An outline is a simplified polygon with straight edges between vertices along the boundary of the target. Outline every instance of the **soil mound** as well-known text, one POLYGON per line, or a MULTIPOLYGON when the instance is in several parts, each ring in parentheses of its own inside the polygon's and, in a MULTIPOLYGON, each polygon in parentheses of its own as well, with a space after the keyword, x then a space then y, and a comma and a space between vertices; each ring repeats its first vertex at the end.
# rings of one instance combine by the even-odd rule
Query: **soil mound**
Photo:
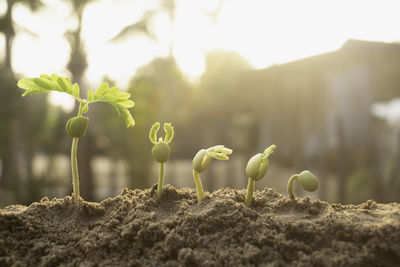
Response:
POLYGON ((245 190, 222 189, 206 196, 201 204, 197 204, 195 189, 177 189, 167 185, 160 201, 155 197, 154 190, 122 190, 121 194, 98 203, 83 202, 79 204, 73 203, 71 197, 50 200, 46 198, 29 206, 13 205, 0 210, 0 266, 192 266, 336 266, 400 266, 400 204, 378 204, 371 200, 357 206, 333 204, 307 198, 292 202, 270 187, 256 193, 252 206, 244 205, 245 190))

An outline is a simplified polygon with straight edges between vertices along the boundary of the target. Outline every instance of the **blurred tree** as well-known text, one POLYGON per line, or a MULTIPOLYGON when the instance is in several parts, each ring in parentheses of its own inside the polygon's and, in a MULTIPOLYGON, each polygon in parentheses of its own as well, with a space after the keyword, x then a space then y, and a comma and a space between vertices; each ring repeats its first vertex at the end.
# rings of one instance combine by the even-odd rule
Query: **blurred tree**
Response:
MULTIPOLYGON (((168 14, 170 22, 170 32, 172 36, 175 18, 175 11, 176 9, 175 0, 160 0, 160 3, 157 9, 147 11, 144 13, 140 20, 132 24, 127 26, 120 31, 115 37, 113 37, 111 41, 118 41, 130 36, 138 34, 144 34, 152 40, 156 41, 157 39, 151 26, 152 21, 156 14, 160 12, 165 12, 168 14)), ((169 56, 172 57, 173 55, 173 41, 171 37, 171 41, 169 45, 169 56)))
POLYGON ((14 38, 16 34, 16 25, 13 19, 13 10, 16 4, 22 4, 28 6, 29 10, 36 11, 43 3, 39 0, 6 0, 7 6, 4 14, 0 19, 0 32, 5 36, 5 58, 0 70, 0 78, 2 82, 0 86, 0 143, 1 173, 0 186, 7 191, 10 190, 14 193, 14 201, 25 203, 30 202, 33 197, 25 187, 31 185, 33 181, 32 176, 32 162, 33 154, 36 144, 32 143, 32 139, 39 134, 43 116, 36 108, 35 104, 45 108, 45 98, 39 97, 34 100, 27 105, 21 98, 17 87, 16 86, 17 81, 12 68, 12 47, 14 38))
MULTIPOLYGON (((109 137, 112 146, 105 147, 110 156, 115 159, 117 155, 122 156, 128 160, 129 176, 132 177, 131 183, 131 187, 138 188, 144 188, 149 186, 153 181, 156 182, 156 178, 152 178, 148 179, 150 165, 152 161, 150 153, 152 146, 148 138, 148 132, 154 121, 167 122, 172 122, 178 136, 180 126, 177 122, 178 107, 184 106, 191 87, 185 79, 173 58, 157 58, 147 65, 139 69, 129 86, 128 91, 131 93, 136 104, 133 111, 136 124, 132 129, 125 130, 121 122, 112 117, 112 112, 107 105, 98 105, 95 117, 99 117, 104 123, 96 125, 99 133, 99 138, 105 141, 105 136, 109 137)), ((173 145, 174 155, 177 147, 173 145)))
MULTIPOLYGON (((242 127, 251 128, 254 121, 252 100, 253 96, 248 88, 238 88, 238 85, 243 77, 251 68, 249 63, 236 53, 216 50, 208 54, 206 60, 206 69, 200 80, 199 88, 195 91, 189 104, 190 110, 184 113, 191 117, 192 125, 196 130, 198 135, 204 138, 199 145, 205 145, 210 142, 217 143, 223 143, 228 146, 238 147, 233 142, 239 141, 237 136, 230 136, 242 127), (208 129, 213 129, 212 133, 208 129)), ((248 144, 242 145, 242 149, 250 149, 250 151, 255 148, 248 144)))

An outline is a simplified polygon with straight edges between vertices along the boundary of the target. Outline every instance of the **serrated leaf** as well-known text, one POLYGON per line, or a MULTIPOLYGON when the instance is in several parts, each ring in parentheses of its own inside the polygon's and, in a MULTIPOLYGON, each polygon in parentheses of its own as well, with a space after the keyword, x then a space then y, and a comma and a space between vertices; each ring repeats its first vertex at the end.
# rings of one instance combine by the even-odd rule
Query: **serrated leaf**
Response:
POLYGON ((58 86, 64 90, 65 91, 69 90, 67 88, 67 87, 64 82, 62 78, 61 77, 57 77, 56 81, 57 81, 58 86))
POLYGON ((52 80, 52 79, 49 75, 43 74, 41 75, 40 76, 40 77, 45 79, 52 80))
POLYGON ((119 88, 117 87, 113 87, 109 88, 106 92, 106 94, 110 94, 114 95, 118 93, 119 92, 119 88))
POLYGON ((131 94, 126 92, 121 92, 123 93, 118 93, 116 96, 117 100, 123 100, 128 99, 130 98, 131 94))
POLYGON ((33 82, 38 86, 43 89, 49 90, 62 91, 56 83, 56 82, 48 80, 49 79, 37 78, 32 78, 33 82))
POLYGON ((109 87, 109 84, 106 82, 104 82, 104 83, 100 85, 100 86, 97 90, 95 94, 95 95, 101 97, 99 96, 103 96, 106 92, 106 91, 109 87))
POLYGON ((99 99, 103 100, 107 102, 116 102, 116 98, 115 96, 110 94, 106 94, 106 95, 101 96, 99 99))
POLYGON ((19 80, 17 86, 28 91, 23 94, 23 96, 34 94, 46 93, 52 90, 53 91, 64 92, 74 96, 79 99, 79 92, 77 94, 73 92, 73 87, 71 83, 69 78, 60 77, 55 74, 49 75, 44 74, 37 78, 24 78, 19 80))
POLYGON ((88 93, 88 101, 91 102, 95 100, 93 90, 89 90, 88 93))
POLYGON ((77 98, 79 98, 80 89, 78 84, 76 83, 75 82, 72 88, 72 95, 77 98))
POLYGON ((33 90, 31 91, 38 90, 42 91, 44 90, 48 92, 50 90, 44 89, 38 85, 32 80, 34 79, 28 78, 23 78, 18 81, 17 86, 22 89, 29 90, 33 90))
POLYGON ((133 127, 135 124, 135 122, 131 114, 128 110, 129 109, 124 108, 121 106, 119 106, 123 108, 120 111, 120 113, 125 122, 127 128, 128 127, 133 127))
POLYGON ((117 103, 125 107, 126 108, 130 108, 134 106, 135 104, 133 101, 129 100, 125 100, 121 101, 118 101, 117 103))
POLYGON ((55 74, 51 74, 51 78, 55 83, 56 81, 59 76, 55 74))
POLYGON ((47 90, 27 90, 21 95, 24 96, 38 94, 50 92, 47 90))

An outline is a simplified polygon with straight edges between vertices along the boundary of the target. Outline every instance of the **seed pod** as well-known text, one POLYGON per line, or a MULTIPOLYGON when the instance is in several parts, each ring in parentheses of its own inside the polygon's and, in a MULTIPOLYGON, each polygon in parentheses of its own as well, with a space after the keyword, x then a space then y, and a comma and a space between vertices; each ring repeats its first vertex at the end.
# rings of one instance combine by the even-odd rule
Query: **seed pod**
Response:
POLYGON ((304 170, 306 171, 302 171, 297 177, 297 180, 306 191, 312 192, 317 190, 319 185, 319 183, 317 177, 309 171, 308 170, 304 170))
POLYGON ((66 129, 68 134, 72 137, 77 137, 79 138, 84 136, 86 132, 86 130, 88 126, 89 119, 87 117, 81 116, 79 117, 73 117, 69 119, 66 125, 66 129))
POLYGON ((262 154, 260 153, 258 153, 249 160, 246 167, 246 170, 245 170, 248 177, 253 178, 257 177, 262 160, 262 154))
POLYGON ((199 173, 200 173, 206 170, 210 164, 211 162, 212 157, 210 157, 205 149, 200 149, 202 150, 198 151, 194 158, 192 163, 193 169, 199 173))
POLYGON ((258 153, 249 160, 247 165, 246 168, 246 173, 248 177, 252 178, 256 181, 257 181, 264 177, 266 173, 268 170, 269 162, 268 158, 263 158, 263 154, 259 153, 258 153))
POLYGON ((168 160, 170 156, 171 150, 168 144, 164 143, 165 142, 161 142, 159 143, 154 145, 152 149, 152 155, 155 160, 160 163, 164 163, 168 160))

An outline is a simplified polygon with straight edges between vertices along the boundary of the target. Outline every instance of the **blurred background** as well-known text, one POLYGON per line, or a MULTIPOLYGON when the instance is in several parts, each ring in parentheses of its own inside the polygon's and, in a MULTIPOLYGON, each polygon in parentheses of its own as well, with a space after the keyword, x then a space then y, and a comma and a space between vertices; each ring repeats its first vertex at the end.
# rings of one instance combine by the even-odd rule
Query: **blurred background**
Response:
MULTIPOLYGON (((302 1, 184 0, 0 0, 0 207, 15 203, 28 204, 44 197, 64 197, 72 192, 70 161, 71 138, 65 132, 65 122, 76 113, 76 103, 68 95, 53 93, 22 98, 23 91, 16 86, 18 79, 54 73, 69 77, 81 85, 81 97, 105 81, 131 93, 136 105, 131 111, 136 122, 135 127, 127 129, 112 107, 102 103, 91 105, 88 115, 90 121, 87 135, 80 140, 78 150, 81 194, 85 200, 96 201, 118 194, 123 187, 148 188, 157 182, 159 166, 151 159, 148 132, 154 121, 171 122, 175 129, 171 159, 167 162, 165 182, 178 188, 193 187, 191 160, 199 149, 222 143, 235 151, 228 162, 214 161, 201 177, 206 190, 211 192, 223 187, 246 188, 247 180, 244 170, 249 158, 272 144, 278 145, 270 160, 270 168, 266 177, 256 183, 257 190, 272 186, 286 196, 286 184, 290 176, 305 169, 313 171, 320 178, 320 189, 308 196, 332 202, 357 203, 370 199, 382 202, 400 201, 399 151, 400 147, 400 20, 398 1, 331 1, 309 0, 302 1)), ((297 196, 306 194, 296 186, 297 196)))

